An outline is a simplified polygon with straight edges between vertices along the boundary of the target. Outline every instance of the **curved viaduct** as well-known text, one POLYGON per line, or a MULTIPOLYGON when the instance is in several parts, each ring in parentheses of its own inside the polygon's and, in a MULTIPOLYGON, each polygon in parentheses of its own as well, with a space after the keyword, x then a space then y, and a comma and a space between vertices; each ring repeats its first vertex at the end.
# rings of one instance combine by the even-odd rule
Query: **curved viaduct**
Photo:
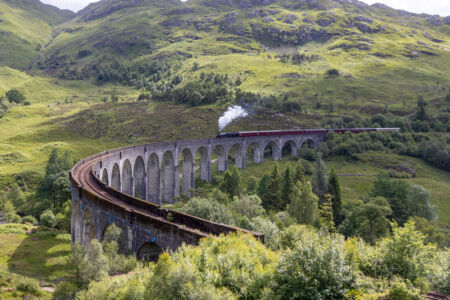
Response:
POLYGON ((156 143, 121 148, 97 154, 77 163, 70 173, 72 193, 72 243, 88 244, 93 237, 101 242, 106 228, 113 223, 122 229, 122 248, 126 251, 137 253, 139 258, 156 259, 162 249, 175 249, 183 243, 196 244, 201 237, 240 230, 250 233, 263 240, 263 235, 231 226, 208 221, 161 207, 161 203, 173 203, 180 192, 189 196, 191 189, 195 188, 195 174, 198 169, 200 180, 210 181, 212 161, 216 163, 218 171, 225 171, 229 164, 229 156, 233 155, 234 162, 238 168, 245 168, 248 152, 255 163, 262 163, 264 159, 264 150, 270 150, 274 160, 281 160, 283 147, 290 150, 292 155, 297 155, 298 150, 305 142, 315 149, 325 138, 326 134, 298 134, 300 135, 266 136, 192 140, 156 143))

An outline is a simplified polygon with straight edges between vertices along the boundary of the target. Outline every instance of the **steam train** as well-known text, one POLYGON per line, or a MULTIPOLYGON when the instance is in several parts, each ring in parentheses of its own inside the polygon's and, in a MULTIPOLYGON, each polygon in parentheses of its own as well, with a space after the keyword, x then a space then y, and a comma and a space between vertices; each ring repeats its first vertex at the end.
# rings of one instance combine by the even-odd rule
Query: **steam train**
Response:
POLYGON ((342 129, 307 129, 285 130, 278 130, 256 131, 228 132, 219 132, 216 137, 217 138, 247 137, 266 136, 294 135, 319 134, 326 134, 330 132, 341 133, 350 132, 354 133, 375 132, 399 132, 401 128, 344 128, 342 129))

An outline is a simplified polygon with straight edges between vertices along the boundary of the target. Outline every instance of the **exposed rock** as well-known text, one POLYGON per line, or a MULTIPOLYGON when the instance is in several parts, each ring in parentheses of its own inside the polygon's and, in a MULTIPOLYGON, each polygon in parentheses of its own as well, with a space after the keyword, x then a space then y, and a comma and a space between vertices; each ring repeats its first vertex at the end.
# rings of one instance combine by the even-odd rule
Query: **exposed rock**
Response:
POLYGON ((340 48, 346 50, 352 49, 365 50, 370 50, 372 47, 369 45, 362 43, 356 43, 352 44, 341 44, 334 46, 330 47, 329 50, 332 50, 340 48))
POLYGON ((180 7, 178 8, 174 8, 170 10, 165 14, 167 15, 183 15, 195 12, 195 9, 191 7, 180 7))
POLYGON ((298 17, 299 16, 291 14, 286 16, 285 16, 283 20, 284 23, 289 24, 293 24, 296 19, 297 21, 298 17))
POLYGON ((444 23, 450 26, 450 16, 446 16, 448 17, 444 17, 443 20, 444 23))
POLYGON ((244 36, 250 33, 250 31, 247 25, 243 23, 238 19, 239 13, 235 12, 233 12, 226 15, 225 15, 223 20, 220 22, 219 29, 224 32, 234 34, 240 36, 244 36))
POLYGON ((427 20, 429 23, 435 26, 439 26, 443 24, 442 23, 441 19, 439 15, 434 15, 430 17, 427 20))
POLYGON ((392 57, 392 55, 378 52, 374 52, 376 53, 369 53, 372 55, 377 57, 384 58, 392 57))
POLYGON ((81 20, 86 21, 86 22, 98 19, 103 18, 117 11, 127 8, 139 6, 143 0, 131 0, 127 1, 117 0, 108 1, 108 5, 102 5, 103 3, 98 4, 89 6, 81 11, 79 14, 82 15, 81 20))
POLYGON ((359 15, 360 16, 355 17, 354 19, 355 21, 364 22, 371 24, 373 23, 373 20, 370 18, 359 15))
POLYGON ((433 52, 426 50, 420 50, 421 53, 431 56, 437 56, 437 54, 433 52))

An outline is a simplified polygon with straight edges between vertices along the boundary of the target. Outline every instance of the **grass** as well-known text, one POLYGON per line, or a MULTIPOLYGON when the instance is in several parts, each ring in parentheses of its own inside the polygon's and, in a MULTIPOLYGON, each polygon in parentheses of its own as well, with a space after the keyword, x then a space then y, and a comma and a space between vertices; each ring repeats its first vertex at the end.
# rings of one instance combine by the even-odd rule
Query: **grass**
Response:
MULTIPOLYGON (((0 287, 0 298, 4 297, 7 299, 20 299, 27 293, 20 291, 20 283, 29 282, 39 282, 41 286, 54 286, 56 280, 69 276, 69 270, 67 264, 67 259, 71 252, 70 235, 56 232, 52 232, 45 234, 26 235, 26 230, 31 228, 30 226, 15 224, 10 224, 6 225, 0 225, 0 283, 0 287)), ((41 299, 51 299, 51 294, 42 291, 40 294, 41 299)))

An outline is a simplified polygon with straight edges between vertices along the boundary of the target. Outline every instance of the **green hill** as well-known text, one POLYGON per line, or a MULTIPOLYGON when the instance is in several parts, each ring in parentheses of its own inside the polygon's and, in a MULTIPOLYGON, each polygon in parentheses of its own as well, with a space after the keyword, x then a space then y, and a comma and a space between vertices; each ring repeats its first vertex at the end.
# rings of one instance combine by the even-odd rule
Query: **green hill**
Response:
POLYGON ((29 67, 32 62, 38 55, 39 49, 50 41, 52 37, 52 26, 64 22, 75 15, 69 11, 62 11, 52 6, 43 4, 37 0, 0 0, 0 66, 6 66, 23 70, 29 67))
POLYGON ((94 3, 78 13, 75 18, 55 28, 55 38, 43 51, 38 66, 50 74, 65 79, 96 79, 153 90, 160 85, 171 88, 175 76, 181 76, 184 80, 177 86, 181 86, 203 73, 214 72, 228 75, 233 79, 241 78, 243 90, 266 94, 284 95, 306 107, 317 102, 328 105, 332 102, 338 112, 354 112, 368 115, 381 111, 386 104, 401 114, 408 113, 420 93, 427 99, 440 99, 448 93, 450 59, 450 19, 420 15, 399 11, 380 5, 369 6, 357 1, 308 0, 299 2, 290 0, 268 1, 243 1, 195 0, 186 2, 149 0, 135 1, 114 0, 94 3), (325 76, 326 71, 336 68, 341 76, 325 76))

